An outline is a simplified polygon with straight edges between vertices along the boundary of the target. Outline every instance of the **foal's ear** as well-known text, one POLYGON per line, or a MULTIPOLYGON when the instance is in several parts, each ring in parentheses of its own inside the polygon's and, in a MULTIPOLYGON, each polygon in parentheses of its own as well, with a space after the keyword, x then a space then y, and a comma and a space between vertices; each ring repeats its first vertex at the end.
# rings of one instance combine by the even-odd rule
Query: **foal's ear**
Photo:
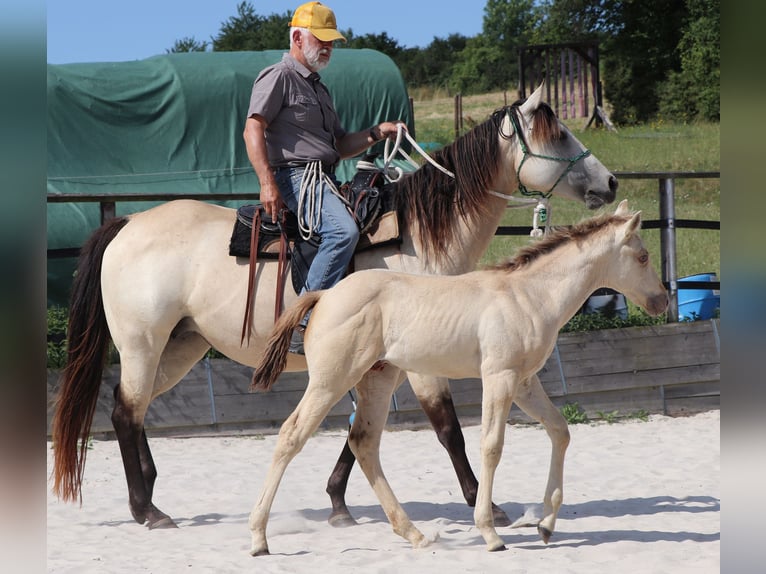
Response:
POLYGON ((625 229, 625 233, 624 237, 626 240, 632 237, 637 234, 641 227, 641 211, 637 211, 626 224, 625 229))
POLYGON ((628 206, 628 199, 623 199, 618 205, 615 211, 615 215, 622 216, 629 215, 630 213, 628 206))

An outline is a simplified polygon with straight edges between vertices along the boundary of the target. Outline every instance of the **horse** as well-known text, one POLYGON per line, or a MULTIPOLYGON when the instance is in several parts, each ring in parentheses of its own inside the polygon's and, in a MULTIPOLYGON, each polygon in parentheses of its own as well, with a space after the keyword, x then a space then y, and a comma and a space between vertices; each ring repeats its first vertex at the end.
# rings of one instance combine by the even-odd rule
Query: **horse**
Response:
POLYGON ((482 377, 481 466, 474 520, 490 551, 506 549, 494 526, 491 498, 494 476, 502 453, 506 420, 513 402, 546 428, 553 448, 538 530, 545 544, 551 537, 562 501, 564 456, 570 439, 567 422, 545 393, 537 375, 554 348, 558 333, 596 288, 613 287, 655 317, 666 310, 669 299, 638 233, 641 223, 641 212, 630 213, 625 199, 613 214, 600 215, 564 230, 555 231, 537 243, 520 250, 515 257, 492 267, 456 276, 421 275, 381 269, 358 271, 327 290, 310 292, 302 296, 276 323, 263 359, 253 374, 252 389, 269 390, 283 369, 292 331, 307 311, 313 310, 304 338, 309 381, 302 399, 282 426, 261 494, 249 517, 253 556, 269 554, 265 533, 270 509, 284 471, 332 407, 355 385, 359 399, 348 442, 394 530, 417 548, 429 542, 407 517, 384 476, 379 457, 380 438, 388 415, 387 406, 403 371, 449 378, 482 377))
MULTIPOLYGON (((88 438, 110 339, 119 354, 121 366, 120 381, 114 390, 115 405, 111 416, 127 480, 129 509, 135 520, 152 528, 175 527, 174 520, 151 501, 157 473, 144 428, 144 416, 152 399, 174 387, 212 347, 236 362, 253 367, 259 363, 274 321, 278 263, 271 260, 257 260, 247 343, 243 345, 241 331, 249 276, 249 260, 225 255, 236 217, 236 210, 195 200, 175 200, 129 215, 108 220, 88 238, 82 248, 72 286, 69 315, 67 360, 60 378, 52 426, 54 448, 53 491, 63 501, 81 500, 88 438)), ((401 244, 357 253, 353 269, 386 268, 412 272, 454 275, 472 270, 492 239, 515 188, 546 197, 556 195, 584 203, 587 208, 596 209, 615 200, 618 181, 556 117, 550 106, 542 101, 542 84, 527 100, 496 110, 487 120, 431 155, 434 161, 406 174, 393 185, 402 238, 401 244)), ((441 442, 448 451, 467 504, 474 505, 478 484, 464 451, 464 442, 446 379, 433 380, 413 372, 408 379, 441 442)), ((333 507, 329 520, 335 527, 355 523, 345 504, 345 488, 355 458, 346 444, 326 485, 333 507)), ((306 371, 306 359, 295 354, 287 359, 287 371, 306 371)), ((284 292, 284 306, 298 297, 289 284, 284 292)), ((508 521, 499 507, 496 521, 508 521)))

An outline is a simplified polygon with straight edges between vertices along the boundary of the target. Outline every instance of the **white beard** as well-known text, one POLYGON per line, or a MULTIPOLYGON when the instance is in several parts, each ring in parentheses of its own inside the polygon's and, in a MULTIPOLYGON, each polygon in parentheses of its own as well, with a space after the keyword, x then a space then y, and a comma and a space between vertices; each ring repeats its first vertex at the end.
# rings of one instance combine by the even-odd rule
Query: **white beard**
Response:
POLYGON ((328 49, 321 46, 314 47, 306 45, 303 51, 304 56, 308 64, 308 67, 314 72, 318 72, 326 67, 329 63, 329 58, 331 54, 331 49, 328 49), (320 56, 324 55, 328 57, 324 60, 320 60, 320 56))

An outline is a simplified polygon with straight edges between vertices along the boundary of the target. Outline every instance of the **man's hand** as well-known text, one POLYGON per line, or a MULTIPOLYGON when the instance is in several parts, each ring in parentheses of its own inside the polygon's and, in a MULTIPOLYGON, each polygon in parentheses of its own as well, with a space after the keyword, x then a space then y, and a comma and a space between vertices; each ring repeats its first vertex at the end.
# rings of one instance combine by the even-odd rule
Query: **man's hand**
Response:
POLYGON ((260 200, 265 210, 265 213, 269 215, 272 221, 276 223, 278 220, 278 215, 280 211, 284 206, 284 203, 278 191, 277 186, 272 177, 267 179, 271 180, 262 184, 260 192, 260 200))

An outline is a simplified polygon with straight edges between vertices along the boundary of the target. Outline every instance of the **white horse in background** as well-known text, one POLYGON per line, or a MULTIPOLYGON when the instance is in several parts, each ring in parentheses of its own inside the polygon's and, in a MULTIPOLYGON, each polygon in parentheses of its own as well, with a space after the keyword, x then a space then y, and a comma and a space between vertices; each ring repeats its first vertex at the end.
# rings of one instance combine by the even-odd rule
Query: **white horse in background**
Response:
POLYGON ((546 395, 537 375, 554 348, 558 333, 596 288, 608 287, 621 292, 654 316, 666 311, 669 299, 639 235, 640 213, 630 214, 625 199, 613 214, 592 218, 568 229, 556 231, 544 239, 521 250, 513 259, 488 269, 455 276, 429 276, 382 270, 367 270, 354 273, 329 290, 306 293, 277 322, 261 363, 253 375, 253 388, 269 390, 284 367, 292 330, 309 309, 313 309, 304 340, 309 380, 303 399, 282 426, 264 488, 250 516, 253 555, 269 554, 265 531, 272 503, 284 471, 334 405, 355 385, 359 401, 348 441, 395 532, 418 548, 429 542, 411 522, 389 486, 380 466, 379 447, 391 397, 405 372, 458 379, 482 377, 482 404, 481 475, 474 514, 475 522, 490 551, 506 548, 495 529, 491 500, 494 476, 503 449, 504 431, 512 402, 544 426, 552 442, 551 462, 538 531, 547 544, 563 499, 563 466, 569 435, 566 420, 546 395))

